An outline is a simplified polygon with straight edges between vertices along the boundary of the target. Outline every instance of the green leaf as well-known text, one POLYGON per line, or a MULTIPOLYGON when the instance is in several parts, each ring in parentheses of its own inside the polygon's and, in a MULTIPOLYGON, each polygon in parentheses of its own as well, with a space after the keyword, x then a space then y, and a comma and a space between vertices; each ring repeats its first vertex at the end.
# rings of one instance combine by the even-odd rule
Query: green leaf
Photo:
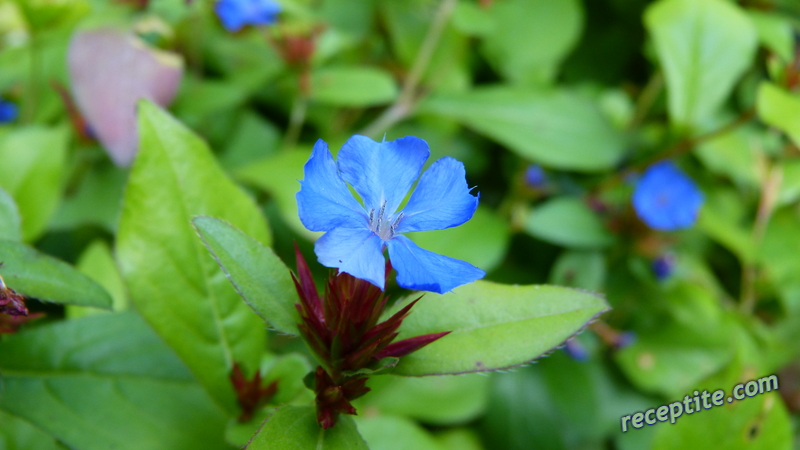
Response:
POLYGON ((311 99, 317 102, 335 106, 352 107, 365 107, 389 103, 397 97, 398 93, 397 85, 391 75, 381 70, 375 68, 354 66, 340 66, 320 69, 313 72, 311 80, 311 99))
POLYGON ((2 188, 0 188, 0 240, 21 241, 21 226, 19 212, 14 200, 10 194, 2 188))
POLYGON ((19 417, 0 410, 0 448, 7 450, 26 450, 30 449, 43 450, 58 450, 62 448, 53 437, 49 435, 29 422, 19 417))
POLYGON ((263 384, 266 385, 278 379, 278 391, 270 402, 276 405, 280 405, 288 403, 294 400, 305 392, 309 392, 305 386, 302 378, 311 371, 312 367, 303 355, 292 353, 275 357, 266 357, 267 361, 262 361, 261 367, 261 371, 263 375, 263 384))
POLYGON ((488 399, 488 390, 489 378, 480 374, 455 377, 403 377, 391 375, 370 378, 370 393, 362 398, 364 407, 377 409, 384 413, 406 417, 434 425, 449 425, 467 422, 479 416, 484 412, 488 399))
POLYGON ((723 0, 659 0, 647 8, 644 17, 645 26, 653 38, 657 54, 666 78, 670 118, 676 124, 683 127, 697 127, 712 116, 726 100, 738 80, 752 63, 757 44, 757 34, 753 24, 740 8, 733 3, 723 0))
POLYGON ((259 432, 247 446, 247 450, 287 450, 306 449, 329 450, 368 450, 369 448, 359 434, 353 421, 349 416, 340 415, 335 426, 327 430, 323 430, 316 421, 316 413, 314 407, 310 406, 299 407, 295 406, 285 406, 280 408, 266 422, 259 432))
POLYGON ((787 160, 782 163, 783 176, 776 204, 777 207, 793 203, 800 198, 800 159, 794 159, 792 160, 787 160))
POLYGON ((270 193, 277 204, 283 219, 291 228, 294 232, 313 240, 323 234, 319 232, 312 232, 305 228, 299 218, 296 195, 300 188, 299 180, 304 178, 303 169, 311 154, 310 150, 295 149, 290 151, 284 151, 249 164, 236 172, 237 178, 246 183, 251 184, 270 193))
POLYGON ((23 295, 50 302, 106 308, 110 308, 112 304, 112 298, 102 287, 86 276, 67 264, 37 251, 21 243, 4 240, 0 240, 0 255, 3 265, 0 271, 7 285, 23 295))
POLYGON ((405 449, 424 450, 445 450, 429 432, 419 425, 407 418, 385 415, 370 417, 357 416, 355 420, 359 431, 368 445, 370 450, 401 450, 405 449))
POLYGON ((625 152, 625 140, 590 100, 570 91, 562 90, 538 91, 495 86, 473 90, 464 93, 434 96, 421 104, 418 111, 450 117, 506 146, 521 156, 548 167, 585 172, 594 172, 606 170, 615 166, 625 152))
POLYGON ((731 328, 716 324, 699 329, 672 323, 657 330, 637 334, 637 339, 633 344, 618 352, 615 357, 621 369, 636 386, 645 391, 660 394, 672 399, 685 395, 684 393, 697 388, 697 383, 720 369, 732 359, 732 349, 730 343, 731 328))
POLYGON ((255 203, 229 179, 217 164, 205 143, 164 111, 144 101, 139 108, 140 147, 127 184, 117 239, 116 254, 134 305, 147 321, 177 353, 215 400, 232 414, 236 409, 234 392, 228 377, 235 362, 243 365, 246 373, 254 373, 265 347, 265 331, 262 322, 240 298, 213 259, 204 248, 190 221, 196 215, 211 214, 227 220, 263 243, 269 244, 270 236, 266 222, 255 203))
POLYGON ((506 78, 515 83, 525 85, 548 83, 554 79, 559 65, 578 42, 582 31, 584 19, 581 2, 577 0, 563 0, 554 2, 547 0, 511 0, 496 3, 484 13, 490 16, 494 25, 484 38, 481 50, 491 64, 506 78))
POLYGON ((600 252, 594 251, 578 251, 570 250, 562 253, 558 258, 553 266, 550 276, 549 282, 552 284, 579 288, 594 291, 600 291, 604 283, 607 269, 604 255, 600 252))
POLYGON ((7 134, 0 136, 0 186, 10 193, 18 206, 22 222, 22 235, 25 242, 31 242, 41 235, 55 210, 60 199, 69 134, 68 128, 64 126, 52 128, 37 125, 17 128, 7 134))
MULTIPOLYGON (((105 241, 98 239, 91 243, 79 258, 77 265, 78 270, 102 286, 112 296, 112 311, 122 311, 128 309, 129 302, 124 282, 108 245, 105 241)), ((67 316, 72 318, 99 313, 101 310, 79 306, 67 306, 67 316)))
POLYGON ((236 228, 217 219, 209 217, 196 217, 193 222, 203 241, 231 282, 236 290, 261 318, 278 330, 290 334, 299 334, 296 324, 301 321, 294 305, 300 302, 288 268, 271 249, 262 245, 236 228))
POLYGON ((83 179, 74 194, 65 198, 53 217, 50 228, 60 230, 76 228, 81 226, 92 225, 100 226, 112 233, 116 230, 121 207, 121 201, 128 171, 118 168, 109 162, 92 167, 83 179))
MULTIPOLYGON (((562 287, 538 285, 502 285, 484 281, 479 281, 457 288, 451 293, 442 295, 427 293, 415 306, 411 315, 402 322, 398 340, 430 333, 452 331, 448 335, 403 358, 392 373, 400 375, 416 376, 487 371, 511 367, 528 363, 560 345, 608 308, 604 299, 594 294, 562 287)), ((395 310, 412 301, 410 297, 394 306, 395 310)))
MULTIPOLYGON (((778 392, 771 392, 731 403, 725 401, 724 405, 702 410, 702 414, 693 413, 690 417, 685 413, 673 424, 657 426, 651 447, 655 450, 665 450, 679 448, 721 448, 733 450, 789 450, 793 448, 792 421, 778 392)), ((697 390, 712 393, 717 390, 723 390, 727 398, 735 385, 757 379, 769 373, 755 372, 752 367, 743 366, 738 361, 714 376, 694 385, 681 395, 691 395, 691 391, 697 390)), ((627 434, 636 433, 642 430, 630 429, 627 434)), ((675 401, 681 400, 675 396, 675 401)))
POLYGON ((694 152, 708 169, 718 174, 728 176, 740 186, 750 188, 758 187, 761 182, 758 166, 758 154, 763 142, 763 137, 755 127, 741 127, 718 136, 702 143, 696 147, 694 152))
POLYGON ((511 238, 509 225, 492 211, 483 207, 479 207, 472 218, 462 225, 444 230, 418 232, 409 234, 410 238, 419 245, 427 250, 461 260, 466 261, 488 272, 497 267, 504 259, 511 238), (480 239, 473 239, 474 236, 480 236, 480 239), (470 245, 463 245, 469 240, 470 245))
POLYGON ((747 13, 755 26, 760 41, 762 45, 780 57, 784 64, 789 63, 793 60, 794 54, 794 47, 793 26, 790 18, 774 13, 758 11, 750 9, 747 13))
POLYGON ((757 109, 759 116, 763 122, 780 130, 785 133, 796 145, 800 145, 800 97, 796 96, 769 82, 762 82, 758 89, 757 100, 757 109))
POLYGON ((580 199, 572 197, 558 197, 550 200, 533 209, 528 215, 524 225, 525 231, 538 238, 559 245, 575 248, 597 248, 609 246, 614 242, 613 237, 593 211, 580 199))
POLYGON ((280 132, 277 127, 254 112, 248 111, 243 114, 235 131, 224 151, 220 156, 220 162, 225 168, 230 169, 245 167, 249 164, 277 151, 280 146, 280 132))
POLYGON ((88 449, 216 449, 227 448, 222 440, 226 417, 193 380, 191 375, 174 355, 140 318, 131 312, 95 316, 38 327, 6 338, 0 344, 0 380, 4 389, 0 393, 0 408, 26 420, 73 448, 88 449))
POLYGON ((464 428, 452 428, 437 434, 436 437, 442 447, 447 450, 483 450, 484 448, 477 433, 470 428, 462 427, 464 428))

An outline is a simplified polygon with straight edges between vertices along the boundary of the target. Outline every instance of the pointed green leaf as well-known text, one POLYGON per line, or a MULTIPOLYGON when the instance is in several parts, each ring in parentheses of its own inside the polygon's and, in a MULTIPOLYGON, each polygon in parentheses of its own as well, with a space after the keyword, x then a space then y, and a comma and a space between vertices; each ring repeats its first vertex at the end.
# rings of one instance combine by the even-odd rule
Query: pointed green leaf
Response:
POLYGON ((207 146, 202 140, 164 111, 149 103, 142 102, 139 111, 140 148, 129 178, 118 232, 116 252, 122 273, 128 284, 132 302, 146 320, 178 354, 218 403, 232 413, 236 410, 234 391, 228 378, 234 362, 242 364, 247 373, 254 373, 265 347, 265 330, 261 321, 240 298, 197 236, 190 220, 196 215, 209 214, 224 218, 263 243, 269 244, 270 237, 266 222, 253 200, 232 182, 218 165, 207 146))
POLYGON ((260 317, 278 330, 290 334, 299 334, 296 324, 301 321, 295 306, 299 299, 288 268, 271 249, 262 245, 236 228, 217 219, 209 217, 196 217, 193 222, 203 241, 238 292, 260 317))
POLYGON ((745 13, 734 3, 723 0, 661 0, 650 5, 644 15, 645 24, 653 39, 658 57, 665 74, 667 88, 669 113, 673 122, 681 126, 698 126, 713 115, 727 98, 738 80, 751 65, 757 45, 757 34, 754 26, 745 13))
MULTIPOLYGON (((452 292, 442 295, 427 293, 414 307, 410 315, 402 323, 398 340, 424 334, 451 331, 448 335, 403 358, 392 373, 400 375, 420 376, 497 370, 525 364, 556 348, 609 307, 600 295, 563 287, 540 285, 503 285, 485 281, 478 281, 458 288, 452 292)), ((412 296, 396 305, 393 309, 400 308, 416 297, 412 296)))
POLYGON ((189 450, 227 448, 223 441, 223 431, 227 417, 210 399, 172 352, 135 313, 100 315, 56 323, 28 330, 8 337, 0 343, 0 408, 20 417, 73 448, 92 450, 116 449, 189 450))
POLYGON ((0 240, 0 262, 4 263, 0 269, 0 273, 9 287, 26 296, 57 303, 105 308, 110 308, 112 304, 112 297, 98 284, 66 263, 41 253, 19 242, 0 240))
POLYGON ((352 419, 348 416, 340 415, 335 426, 327 430, 323 430, 316 421, 316 413, 314 407, 285 406, 278 409, 265 423, 259 432, 247 446, 247 450, 288 450, 305 449, 328 450, 368 450, 367 445, 359 434, 352 419))
POLYGON ((536 91, 499 86, 475 89, 469 92, 434 96, 421 104, 418 111, 450 117, 504 145, 521 156, 532 161, 552 168, 588 172, 604 171, 615 166, 625 152, 625 142, 623 137, 610 123, 590 100, 575 93, 564 90, 536 91))

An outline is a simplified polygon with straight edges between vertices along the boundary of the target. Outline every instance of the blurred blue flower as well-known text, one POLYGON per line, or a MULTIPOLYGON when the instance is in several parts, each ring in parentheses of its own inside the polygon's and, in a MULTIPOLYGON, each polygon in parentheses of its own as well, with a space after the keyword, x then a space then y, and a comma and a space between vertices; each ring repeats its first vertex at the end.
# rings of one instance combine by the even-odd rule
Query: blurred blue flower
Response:
POLYGON ((18 115, 18 109, 15 103, 6 101, 0 100, 0 124, 10 122, 16 119, 18 115))
POLYGON ((540 165, 534 164, 530 164, 526 169, 524 177, 524 181, 529 187, 534 188, 542 187, 546 180, 544 169, 540 165))
POLYGON ((218 0, 215 5, 215 11, 217 15, 226 29, 231 32, 235 32, 247 25, 268 25, 273 23, 277 20, 277 15, 281 10, 281 6, 273 0, 218 0))
POLYGON ((659 256, 653 260, 651 265, 653 273, 659 281, 663 281, 670 277, 673 271, 675 263, 674 257, 669 254, 664 254, 659 256))
POLYGON ((579 362, 585 362, 589 360, 589 355, 588 351, 582 343, 578 339, 573 337, 569 339, 565 342, 564 351, 573 359, 579 362))
POLYGON ((632 331, 625 331, 620 333, 619 333, 615 347, 618 349, 622 349, 628 347, 636 341, 636 333, 632 331))
POLYGON ((663 161, 652 165, 648 168, 639 180, 633 194, 633 205, 639 217, 650 227, 657 230, 670 231, 692 227, 695 222, 704 199, 702 193, 691 179, 686 175, 671 161, 663 161))
POLYGON ((314 244, 319 263, 365 280, 383 289, 385 282, 385 264, 382 252, 387 246, 392 266, 397 270, 397 282, 401 287, 443 293, 483 277, 484 271, 465 262, 424 250, 400 233, 444 229, 460 225, 472 217, 478 205, 478 197, 471 195, 466 182, 464 164, 447 156, 438 160, 420 177, 421 170, 430 153, 427 142, 415 137, 407 137, 393 141, 376 142, 367 137, 355 135, 344 144, 335 162, 324 140, 317 141, 310 158, 304 167, 304 177, 297 198, 300 219, 308 230, 327 232, 314 244), (403 211, 396 211, 418 178, 420 178, 403 211), (348 185, 359 195, 363 205, 353 196, 348 185))

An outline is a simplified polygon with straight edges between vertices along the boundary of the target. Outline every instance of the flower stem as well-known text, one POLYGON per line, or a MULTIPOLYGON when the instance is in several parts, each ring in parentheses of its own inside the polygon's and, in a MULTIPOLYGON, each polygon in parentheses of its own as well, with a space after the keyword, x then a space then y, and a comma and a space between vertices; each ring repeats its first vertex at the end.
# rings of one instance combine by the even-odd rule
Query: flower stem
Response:
POLYGON ((664 78, 660 71, 653 74, 653 75, 642 90, 638 98, 633 116, 629 125, 629 129, 635 129, 642 123, 664 87, 664 78))
POLYGON ((288 149, 293 148, 297 143, 305 121, 308 103, 308 99, 307 95, 301 93, 294 100, 290 114, 288 128, 284 138, 284 147, 288 149))
POLYGON ((418 87, 430 63, 443 32, 456 5, 457 0, 443 0, 437 11, 430 28, 405 79, 400 93, 394 103, 370 124, 359 133, 371 137, 375 137, 389 129, 395 124, 408 116, 413 110, 418 100, 418 87))

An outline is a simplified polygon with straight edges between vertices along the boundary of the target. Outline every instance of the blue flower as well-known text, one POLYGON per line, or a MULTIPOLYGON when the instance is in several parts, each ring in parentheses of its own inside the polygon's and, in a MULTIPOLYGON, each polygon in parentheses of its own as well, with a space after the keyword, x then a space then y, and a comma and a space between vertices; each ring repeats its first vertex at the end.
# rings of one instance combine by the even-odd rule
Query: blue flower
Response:
POLYGON ((268 25, 273 23, 277 20, 277 15, 281 10, 281 6, 273 0, 218 0, 215 5, 215 11, 217 15, 226 29, 231 32, 235 32, 247 25, 268 25))
POLYGON ((465 179, 465 169, 462 163, 450 157, 439 158, 420 178, 421 170, 430 153, 427 142, 415 137, 407 137, 393 141, 376 142, 367 137, 356 135, 345 142, 335 162, 326 143, 320 140, 315 144, 311 157, 304 167, 305 178, 296 197, 301 221, 309 230, 327 232, 314 244, 319 263, 370 282, 383 290, 385 282, 385 263, 382 251, 387 247, 392 265, 397 270, 397 282, 401 287, 443 293, 483 277, 485 272, 471 264, 422 249, 401 233, 428 230, 438 230, 460 225, 472 217, 478 205, 478 197, 471 195, 465 179), (403 210, 397 211, 418 177, 418 183, 403 210), (361 203, 352 195, 349 185, 360 197, 361 203))
POLYGON ((15 103, 6 101, 0 100, 0 124, 10 122, 16 119, 18 115, 18 109, 15 103))
POLYGON ((704 199, 702 193, 693 181, 670 161, 662 161, 650 166, 638 181, 633 196, 633 205, 639 217, 650 227, 657 230, 670 231, 692 227, 695 222, 704 199))

